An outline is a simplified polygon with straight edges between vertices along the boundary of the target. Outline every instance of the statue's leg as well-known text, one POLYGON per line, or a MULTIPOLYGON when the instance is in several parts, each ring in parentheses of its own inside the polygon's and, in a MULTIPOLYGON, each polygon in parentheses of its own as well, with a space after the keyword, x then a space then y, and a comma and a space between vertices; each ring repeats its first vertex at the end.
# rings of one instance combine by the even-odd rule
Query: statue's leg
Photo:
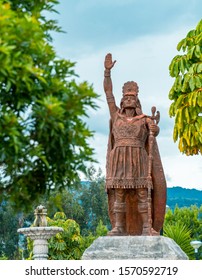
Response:
POLYGON ((126 211, 125 194, 125 190, 121 189, 116 189, 115 192, 115 201, 114 205, 115 221, 115 227, 107 234, 110 235, 126 235, 126 211))
POLYGON ((115 190, 113 189, 109 189, 107 190, 108 200, 108 212, 110 220, 111 225, 113 229, 115 226, 115 215, 114 210, 115 194, 115 190))
POLYGON ((150 228, 148 218, 148 190, 145 188, 139 188, 141 189, 137 189, 138 207, 138 212, 141 218, 142 222, 142 235, 150 235, 150 228))

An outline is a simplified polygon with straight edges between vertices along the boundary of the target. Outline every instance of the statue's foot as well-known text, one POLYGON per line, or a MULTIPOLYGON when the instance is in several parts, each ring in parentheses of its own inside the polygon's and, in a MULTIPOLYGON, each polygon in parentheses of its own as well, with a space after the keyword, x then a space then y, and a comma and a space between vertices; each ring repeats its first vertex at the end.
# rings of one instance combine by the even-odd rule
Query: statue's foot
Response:
POLYGON ((151 234, 152 236, 150 227, 146 226, 144 228, 143 226, 142 235, 143 236, 151 236, 151 234))
POLYGON ((154 236, 159 236, 160 234, 160 232, 155 231, 152 227, 151 229, 151 235, 154 236))
POLYGON ((110 236, 123 236, 127 235, 124 229, 125 228, 119 227, 115 227, 110 231, 109 231, 107 235, 110 236))

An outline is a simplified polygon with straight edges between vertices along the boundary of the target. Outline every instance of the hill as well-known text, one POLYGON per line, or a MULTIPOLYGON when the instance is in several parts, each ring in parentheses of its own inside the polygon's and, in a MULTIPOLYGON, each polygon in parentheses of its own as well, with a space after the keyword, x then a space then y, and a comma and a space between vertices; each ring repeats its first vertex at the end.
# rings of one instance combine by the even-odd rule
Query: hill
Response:
POLYGON ((199 207, 202 205, 202 191, 195 189, 191 189, 183 188, 178 186, 176 187, 168 188, 167 191, 167 205, 172 209, 174 209, 177 204, 178 206, 179 207, 190 207, 191 205, 195 205, 199 207))
MULTIPOLYGON (((183 188, 179 186, 174 186, 176 187, 168 188, 167 189, 167 200, 166 204, 172 209, 174 209, 176 205, 181 208, 182 207, 190 207, 191 205, 195 205, 199 208, 202 204, 202 191, 195 189, 191 189, 183 188)), ((84 188, 88 188, 90 183, 91 182, 86 181, 82 181, 81 183, 84 188)), ((77 196, 78 196, 77 191, 74 191, 74 195, 77 196)))

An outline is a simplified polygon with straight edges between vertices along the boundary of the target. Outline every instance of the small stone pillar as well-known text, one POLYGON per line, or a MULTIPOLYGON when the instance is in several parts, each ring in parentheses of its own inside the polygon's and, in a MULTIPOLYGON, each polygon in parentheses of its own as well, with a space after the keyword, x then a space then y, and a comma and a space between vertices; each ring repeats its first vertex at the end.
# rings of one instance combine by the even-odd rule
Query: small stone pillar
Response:
POLYGON ((45 239, 36 239, 34 240, 33 249, 33 258, 36 260, 47 260, 48 256, 48 241, 45 239))

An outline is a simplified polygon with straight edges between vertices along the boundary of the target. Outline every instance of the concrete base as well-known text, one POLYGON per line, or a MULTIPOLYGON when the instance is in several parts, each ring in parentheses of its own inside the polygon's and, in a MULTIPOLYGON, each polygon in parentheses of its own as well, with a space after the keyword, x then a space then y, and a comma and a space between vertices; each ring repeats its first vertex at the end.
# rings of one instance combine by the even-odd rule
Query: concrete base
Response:
POLYGON ((129 259, 148 260, 146 259, 155 260, 186 260, 189 258, 187 256, 175 242, 171 239, 166 237, 160 236, 104 236, 100 237, 93 242, 90 247, 86 249, 82 257, 82 260, 119 260, 129 259))

